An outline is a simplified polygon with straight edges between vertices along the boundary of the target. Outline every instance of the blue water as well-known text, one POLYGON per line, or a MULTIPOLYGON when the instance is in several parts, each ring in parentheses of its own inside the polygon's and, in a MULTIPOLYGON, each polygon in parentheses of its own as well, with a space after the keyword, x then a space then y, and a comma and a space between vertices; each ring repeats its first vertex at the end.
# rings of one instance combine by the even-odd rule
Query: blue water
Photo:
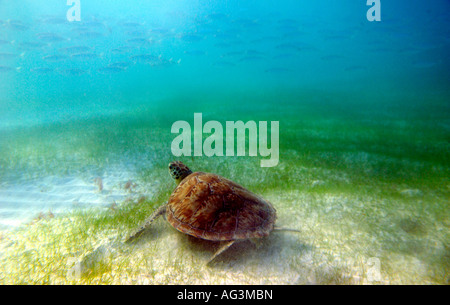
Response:
POLYGON ((278 88, 303 88, 364 90, 368 95, 383 94, 390 91, 424 95, 447 93, 449 80, 449 43, 448 1, 435 1, 425 4, 419 1, 398 1, 394 4, 386 1, 382 3, 382 22, 369 22, 365 16, 369 8, 364 1, 316 1, 312 4, 304 1, 283 1, 276 5, 259 1, 165 1, 164 5, 156 1, 134 1, 125 6, 107 1, 81 1, 81 21, 67 22, 66 15, 69 6, 63 1, 23 1, 19 3, 4 0, 0 5, 0 70, 1 124, 4 128, 115 112, 141 104, 155 103, 169 96, 189 94, 197 90, 213 90, 217 88, 229 91, 278 88))

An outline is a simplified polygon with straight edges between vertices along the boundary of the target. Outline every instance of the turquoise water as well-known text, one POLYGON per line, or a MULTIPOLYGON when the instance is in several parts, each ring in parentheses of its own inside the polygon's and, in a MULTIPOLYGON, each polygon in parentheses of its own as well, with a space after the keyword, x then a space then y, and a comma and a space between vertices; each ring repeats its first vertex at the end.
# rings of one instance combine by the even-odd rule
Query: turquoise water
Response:
POLYGON ((204 121, 215 120, 225 125, 225 121, 280 121, 280 163, 273 168, 259 168, 261 157, 180 157, 204 171, 213 171, 229 177, 271 198, 289 223, 313 223, 318 215, 332 215, 325 223, 340 220, 345 228, 357 226, 376 240, 368 255, 397 260, 399 254, 426 262, 425 267, 418 263, 419 282, 448 282, 450 91, 450 29, 448 1, 390 1, 382 1, 381 21, 368 22, 366 1, 204 1, 133 1, 122 4, 105 1, 81 1, 81 21, 68 22, 66 1, 0 1, 0 229, 11 230, 29 222, 42 212, 63 216, 70 211, 93 207, 109 207, 164 193, 171 182, 165 172, 167 163, 173 159, 171 125, 178 120, 186 120, 193 126, 194 113, 202 113, 204 121), (361 214, 357 222, 333 213, 329 205, 334 199, 342 211, 349 199, 350 215, 361 214), (316 205, 302 205, 308 197, 321 198, 316 205), (433 261, 427 262, 427 247, 431 247, 433 261), (398 249, 394 245, 402 241, 406 244, 398 249), (363 219, 366 208, 370 222, 363 219), (392 215, 392 219, 383 221, 386 215, 392 215), (432 270, 443 270, 439 276, 432 270))
POLYGON ((276 7, 255 1, 197 2, 171 1, 163 5, 141 1, 124 7, 106 2, 82 3, 82 21, 69 23, 65 18, 70 7, 60 1, 49 1, 44 3, 23 3, 19 11, 16 4, 2 2, 1 87, 2 126, 8 128, 115 113, 144 104, 154 104, 171 97, 187 99, 199 91, 214 92, 220 90, 231 92, 274 90, 303 90, 313 88, 322 91, 352 91, 363 92, 383 104, 385 94, 394 95, 412 94, 427 97, 446 94, 448 79, 448 26, 445 13, 448 4, 444 1, 421 6, 412 2, 394 4, 383 3, 382 22, 368 22, 366 16, 368 8, 363 1, 356 3, 348 2, 307 4, 290 1, 276 7))

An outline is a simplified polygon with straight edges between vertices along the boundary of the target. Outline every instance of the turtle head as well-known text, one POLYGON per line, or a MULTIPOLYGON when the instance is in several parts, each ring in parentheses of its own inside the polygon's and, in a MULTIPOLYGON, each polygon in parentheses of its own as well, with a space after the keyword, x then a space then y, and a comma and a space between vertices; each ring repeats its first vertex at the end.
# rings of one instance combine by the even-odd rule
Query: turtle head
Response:
POLYGON ((179 161, 174 161, 169 164, 169 171, 171 175, 175 180, 177 184, 178 184, 186 177, 192 173, 192 171, 185 165, 181 162, 179 161))

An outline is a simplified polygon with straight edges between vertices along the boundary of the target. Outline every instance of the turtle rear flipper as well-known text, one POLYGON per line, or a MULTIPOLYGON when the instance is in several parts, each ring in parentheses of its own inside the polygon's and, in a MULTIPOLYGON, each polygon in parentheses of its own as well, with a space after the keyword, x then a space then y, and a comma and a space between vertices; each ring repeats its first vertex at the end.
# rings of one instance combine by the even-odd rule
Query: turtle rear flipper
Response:
POLYGON ((230 240, 232 241, 227 241, 222 243, 219 248, 214 254, 211 258, 207 263, 207 265, 211 265, 211 264, 215 259, 217 257, 222 253, 227 250, 230 246, 234 244, 235 240, 230 240))
POLYGON ((295 229, 283 227, 274 226, 273 231, 286 231, 291 232, 302 233, 302 231, 295 229))
POLYGON ((160 216, 165 214, 166 210, 166 204, 168 203, 164 203, 164 204, 154 211, 144 222, 142 226, 125 240, 125 243, 129 243, 136 239, 140 237, 147 228, 151 225, 154 220, 160 216))

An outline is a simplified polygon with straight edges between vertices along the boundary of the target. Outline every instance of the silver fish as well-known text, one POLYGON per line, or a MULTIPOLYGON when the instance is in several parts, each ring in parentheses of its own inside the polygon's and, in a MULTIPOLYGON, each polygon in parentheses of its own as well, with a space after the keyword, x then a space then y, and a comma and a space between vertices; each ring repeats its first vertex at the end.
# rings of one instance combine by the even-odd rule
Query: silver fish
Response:
POLYGON ((90 60, 94 59, 99 58, 99 55, 95 54, 96 53, 92 53, 86 52, 88 53, 81 53, 73 54, 70 56, 72 59, 83 60, 90 60))
POLYGON ((65 55, 49 55, 42 57, 43 60, 50 61, 60 61, 68 59, 69 58, 65 55))
POLYGON ((123 68, 115 66, 107 66, 105 67, 99 68, 97 71, 104 74, 113 74, 125 71, 125 68, 123 68))
POLYGON ((0 66, 0 73, 2 73, 14 71, 14 69, 10 67, 6 66, 0 66))

